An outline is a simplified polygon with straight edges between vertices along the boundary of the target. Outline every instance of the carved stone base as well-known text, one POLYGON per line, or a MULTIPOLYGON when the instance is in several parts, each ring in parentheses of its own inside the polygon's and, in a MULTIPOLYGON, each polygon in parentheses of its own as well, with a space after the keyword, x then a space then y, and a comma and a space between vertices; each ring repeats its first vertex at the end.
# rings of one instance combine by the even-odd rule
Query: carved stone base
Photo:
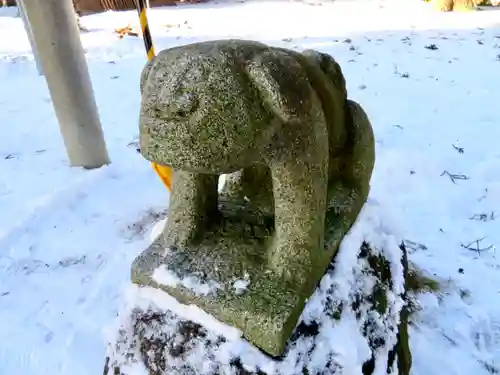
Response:
MULTIPOLYGON (((324 253, 323 269, 318 269, 311 273, 309 282, 301 285, 294 285, 281 278, 267 267, 268 262, 266 257, 274 229, 272 219, 254 212, 243 204, 227 201, 219 207, 222 214, 221 222, 211 233, 206 233, 203 240, 199 245, 180 250, 165 247, 163 239, 160 235, 132 264, 132 281, 139 285, 160 288, 184 304, 194 304, 224 323, 241 329, 248 340, 271 355, 281 355, 302 311, 306 300, 312 293, 328 264, 331 257, 337 250, 344 231, 327 231, 324 253)), ((333 225, 329 220, 327 225, 340 228, 339 224, 333 225)))
MULTIPOLYGON (((364 225, 355 225, 353 231, 346 236, 339 253, 329 267, 313 295, 308 300, 282 356, 270 357, 241 337, 241 331, 227 326, 196 307, 180 304, 172 297, 159 289, 134 286, 133 296, 118 318, 117 337, 110 342, 105 375, 130 375, 134 374, 165 375, 203 375, 236 374, 255 375, 333 374, 338 375, 373 374, 377 367, 377 373, 408 375, 411 367, 411 357, 408 345, 407 322, 408 314, 405 304, 404 282, 407 272, 406 251, 395 242, 394 238, 386 234, 376 235, 364 225)), ((285 299, 286 288, 275 283, 267 286, 257 278, 251 280, 245 292, 269 295, 268 310, 275 309, 275 298, 280 298, 278 304, 290 307, 293 303, 285 299)), ((245 294, 229 293, 225 292, 224 296, 238 302, 244 323, 244 316, 261 319, 257 324, 266 324, 262 317, 269 319, 267 323, 272 330, 271 312, 265 312, 266 306, 245 306, 245 294)), ((177 293, 183 293, 185 299, 196 298, 187 288, 170 288, 177 293)), ((194 289, 208 293, 216 288, 214 284, 194 289)), ((182 257, 174 253, 174 259, 181 264, 192 264, 188 259, 181 261, 182 257)), ((145 259, 152 259, 154 253, 151 247, 145 259)), ((238 270, 238 277, 244 278, 244 270, 238 270)), ((284 316, 278 311, 273 311, 282 321, 284 316)), ((219 302, 213 306, 223 309, 225 305, 219 302)), ((293 302, 293 294, 286 294, 293 302)), ((248 319, 247 324, 256 324, 248 319)))

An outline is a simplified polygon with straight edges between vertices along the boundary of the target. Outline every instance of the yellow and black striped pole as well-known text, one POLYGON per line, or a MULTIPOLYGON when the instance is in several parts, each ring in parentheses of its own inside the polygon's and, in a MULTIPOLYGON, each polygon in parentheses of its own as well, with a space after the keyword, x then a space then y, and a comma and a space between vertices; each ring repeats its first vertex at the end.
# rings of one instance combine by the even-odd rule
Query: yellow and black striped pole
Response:
MULTIPOLYGON (((155 56, 155 54, 151 34, 149 27, 146 11, 147 9, 146 0, 135 0, 136 7, 139 15, 139 18, 143 36, 144 43, 148 59, 150 62, 155 56)), ((172 183, 172 171, 169 167, 156 164, 152 162, 152 166, 155 171, 169 191, 171 191, 172 183)))

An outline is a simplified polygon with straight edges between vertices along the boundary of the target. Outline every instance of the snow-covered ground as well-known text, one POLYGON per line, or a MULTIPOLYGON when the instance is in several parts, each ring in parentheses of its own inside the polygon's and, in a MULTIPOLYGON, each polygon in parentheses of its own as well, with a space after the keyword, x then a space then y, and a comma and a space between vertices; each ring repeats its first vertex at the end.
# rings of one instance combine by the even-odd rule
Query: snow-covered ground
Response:
MULTIPOLYGON (((500 118, 498 107, 500 92, 500 10, 467 13, 434 13, 420 0, 296 1, 223 1, 213 4, 155 9, 149 13, 156 49, 207 39, 234 37, 257 39, 272 44, 299 49, 312 48, 331 53, 341 64, 347 79, 350 97, 362 103, 373 122, 377 143, 377 160, 372 182, 370 204, 380 206, 387 224, 395 235, 408 240, 411 261, 446 282, 443 296, 421 295, 422 311, 416 315, 410 331, 415 375, 484 375, 500 373, 500 262, 494 250, 500 243, 500 118)), ((138 134, 139 74, 146 59, 141 38, 129 36, 121 39, 112 31, 129 23, 137 27, 136 12, 109 13, 82 18, 82 24, 90 30, 82 35, 112 164, 99 170, 87 171, 69 168, 44 78, 38 75, 21 20, 11 8, 0 10, 0 375, 81 375, 102 373, 105 351, 104 329, 115 317, 129 279, 130 262, 150 242, 148 233, 168 203, 168 193, 150 167, 131 143, 138 134)))

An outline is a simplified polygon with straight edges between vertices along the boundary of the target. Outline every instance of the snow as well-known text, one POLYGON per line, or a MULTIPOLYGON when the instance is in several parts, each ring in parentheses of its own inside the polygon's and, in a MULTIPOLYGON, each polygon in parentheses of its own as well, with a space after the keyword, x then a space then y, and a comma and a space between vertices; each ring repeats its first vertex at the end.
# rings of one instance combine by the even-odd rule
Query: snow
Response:
MULTIPOLYGON (((125 289, 124 296, 124 302, 120 304, 124 307, 124 311, 138 307, 143 309, 147 309, 153 300, 159 309, 167 309, 177 315, 181 316, 194 322, 210 328, 213 332, 231 340, 235 340, 241 338, 241 331, 236 328, 227 325, 219 321, 194 305, 184 305, 179 303, 171 296, 157 289, 148 287, 144 288, 139 288, 133 285, 125 289)), ((115 334, 112 330, 108 328, 108 334, 115 334)), ((119 318, 112 323, 122 323, 119 318)))
POLYGON ((190 275, 182 278, 173 272, 167 269, 166 265, 161 265, 154 270, 152 277, 153 280, 159 284, 167 286, 174 287, 180 284, 184 287, 190 290, 196 295, 201 295, 205 296, 217 294, 217 291, 223 287, 220 284, 212 280, 203 281, 201 277, 190 275))
POLYGON ((309 299, 297 324, 304 323, 308 326, 317 325, 318 334, 314 335, 306 334, 299 335, 293 342, 282 360, 274 361, 243 339, 240 332, 212 318, 207 319, 207 314, 193 305, 187 306, 178 303, 170 296, 155 289, 132 286, 127 292, 127 298, 115 323, 114 333, 119 335, 109 337, 112 346, 109 353, 111 358, 110 369, 118 365, 123 373, 133 375, 147 375, 144 367, 138 369, 136 359, 140 357, 135 346, 137 338, 136 317, 138 313, 163 313, 169 310, 158 323, 153 323, 148 319, 148 331, 143 335, 154 342, 172 342, 167 338, 174 337, 185 349, 182 356, 170 355, 168 349, 164 351, 167 373, 178 374, 176 370, 183 369, 187 373, 206 375, 218 374, 231 375, 239 373, 231 369, 230 363, 237 358, 248 371, 262 370, 267 374, 288 375, 303 374, 304 365, 308 373, 321 374, 327 367, 332 373, 336 369, 343 369, 343 374, 361 374, 362 365, 371 358, 370 340, 380 339, 386 344, 377 349, 375 374, 387 374, 387 355, 396 343, 400 312, 403 307, 402 294, 404 290, 403 267, 401 260, 402 253, 396 238, 391 234, 380 231, 379 226, 375 226, 383 215, 381 207, 366 205, 352 229, 341 244, 334 269, 327 272, 316 291, 309 299), (373 256, 379 253, 385 259, 392 259, 391 280, 392 287, 385 292, 388 300, 388 311, 382 315, 375 310, 369 300, 378 279, 372 274, 367 259, 358 257, 363 241, 372 240, 373 256), (179 327, 187 319, 203 325, 206 333, 187 339, 181 336, 179 327), (341 315, 337 319, 332 317, 333 312, 339 310, 341 305, 341 315), (369 337, 365 337, 362 333, 366 328, 370 331, 369 337), (352 308, 357 305, 355 301, 359 301, 357 309, 352 308))
POLYGON ((246 272, 243 279, 239 279, 233 282, 233 289, 235 290, 236 294, 244 294, 251 282, 248 274, 246 272))
MULTIPOLYGON (((423 310, 414 316, 410 332, 414 375, 487 375, 500 371, 500 263, 495 250, 499 246, 500 172, 498 89, 500 82, 500 27, 498 10, 467 13, 433 13, 427 3, 417 0, 354 0, 287 2, 263 0, 160 8, 150 12, 151 29, 157 51, 167 47, 212 38, 240 37, 260 40, 271 44, 298 49, 313 48, 330 53, 340 62, 347 79, 349 96, 363 105, 373 123, 377 144, 377 157, 368 207, 378 213, 370 217, 374 241, 406 240, 411 246, 409 260, 445 282, 445 290, 438 295, 423 294, 418 299, 423 310), (453 175, 466 176, 452 182, 453 175)), ((148 245, 152 228, 168 204, 168 194, 149 164, 135 150, 139 97, 139 75, 146 58, 142 40, 132 37, 119 38, 112 30, 129 24, 138 27, 136 12, 110 12, 81 19, 90 32, 81 33, 112 164, 93 172, 69 168, 44 77, 38 76, 23 25, 12 9, 0 9, 0 69, 0 277, 0 374, 55 375, 101 373, 107 344, 103 332, 121 307, 124 289, 129 287, 131 261, 148 245)), ((364 349, 349 335, 344 344, 343 354, 355 356, 364 349)), ((345 324, 337 334, 346 336, 353 329, 345 324)), ((343 251, 344 257, 354 257, 351 251, 343 251)), ((337 292, 350 292, 347 284, 337 292)))

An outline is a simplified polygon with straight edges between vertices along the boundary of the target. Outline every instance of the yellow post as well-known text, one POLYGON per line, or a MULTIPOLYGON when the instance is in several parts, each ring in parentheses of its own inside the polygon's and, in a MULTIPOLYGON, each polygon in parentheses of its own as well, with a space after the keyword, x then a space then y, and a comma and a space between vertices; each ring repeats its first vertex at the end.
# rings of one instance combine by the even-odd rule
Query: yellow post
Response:
MULTIPOLYGON (((149 29, 147 16, 146 13, 147 6, 146 5, 146 0, 137 0, 135 1, 139 17, 140 23, 142 31, 144 43, 148 59, 150 62, 155 56, 154 48, 153 46, 151 34, 149 29)), ((156 164, 152 162, 152 166, 155 171, 169 191, 171 191, 172 183, 172 171, 169 167, 156 164)))

